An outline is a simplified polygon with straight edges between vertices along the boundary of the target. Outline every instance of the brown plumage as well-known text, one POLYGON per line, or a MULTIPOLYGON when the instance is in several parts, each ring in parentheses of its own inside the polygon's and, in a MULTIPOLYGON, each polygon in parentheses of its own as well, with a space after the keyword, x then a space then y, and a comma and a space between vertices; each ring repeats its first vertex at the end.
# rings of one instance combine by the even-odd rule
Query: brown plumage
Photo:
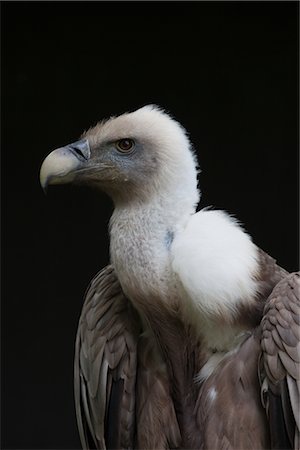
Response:
POLYGON ((270 420, 271 444, 273 448, 282 448, 283 442, 283 437, 297 449, 300 444, 299 434, 300 426, 300 406, 299 402, 300 392, 300 305, 299 301, 300 295, 300 277, 298 272, 289 275, 276 285, 266 304, 261 327, 262 331, 261 343, 263 354, 264 381, 265 403, 270 420))
POLYGON ((115 449, 193 449, 204 450, 227 449, 299 449, 299 435, 300 287, 299 274, 289 274, 277 265, 275 260, 258 249, 237 221, 224 212, 206 209, 195 212, 198 199, 196 160, 185 132, 179 124, 155 106, 148 106, 101 123, 84 134, 83 140, 54 151, 45 160, 41 169, 41 185, 75 182, 87 184, 104 191, 112 198, 115 208, 110 224, 110 244, 111 264, 97 275, 88 289, 78 328, 75 358, 75 401, 80 438, 84 448, 115 449))
MULTIPOLYGON (((247 335, 239 347, 226 355, 217 368, 204 382, 187 385, 186 401, 193 405, 193 411, 186 418, 190 423, 192 436, 187 440, 197 444, 192 446, 182 440, 182 430, 179 426, 174 405, 178 400, 170 382, 165 358, 159 357, 153 336, 142 333, 142 324, 121 290, 112 268, 108 267, 99 273, 88 290, 79 325, 76 347, 75 368, 75 389, 78 421, 83 448, 133 448, 154 449, 187 448, 212 449, 240 449, 299 448, 299 387, 300 381, 299 358, 300 320, 300 280, 299 273, 288 275, 276 265, 274 260, 265 255, 263 261, 269 263, 269 267, 262 265, 262 272, 282 273, 282 277, 265 303, 262 323, 247 335), (94 442, 89 442, 88 437, 94 434, 94 442)), ((189 341, 180 345, 189 345, 186 351, 186 362, 194 361, 195 354, 201 354, 201 348, 194 348, 192 352, 189 341)), ((274 285, 279 280, 275 276, 274 285)), ((193 375, 197 374, 196 366, 193 375)))

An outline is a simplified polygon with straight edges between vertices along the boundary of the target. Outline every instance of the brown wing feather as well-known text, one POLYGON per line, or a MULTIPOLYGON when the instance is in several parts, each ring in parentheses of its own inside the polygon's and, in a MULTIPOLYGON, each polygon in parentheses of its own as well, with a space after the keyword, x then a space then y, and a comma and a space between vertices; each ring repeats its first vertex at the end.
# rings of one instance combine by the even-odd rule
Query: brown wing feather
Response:
POLYGON ((259 282, 259 289, 263 303, 267 299, 276 285, 289 274, 288 272, 277 264, 276 260, 259 248, 257 248, 259 260, 260 270, 257 277, 257 281, 259 282))
POLYGON ((123 294, 112 268, 108 266, 95 277, 88 290, 79 323, 76 343, 74 373, 75 403, 80 436, 83 448, 94 446, 101 449, 108 448, 133 448, 135 428, 135 388, 137 364, 137 345, 140 328, 139 321, 129 302, 123 294))
POLYGON ((248 304, 242 302, 238 308, 239 314, 237 318, 238 323, 247 329, 253 329, 259 326, 262 320, 264 307, 267 299, 276 285, 284 278, 288 275, 288 272, 286 271, 278 265, 277 266, 276 260, 259 248, 257 248, 258 255, 259 269, 255 276, 255 280, 257 283, 257 293, 254 304, 252 301, 248 304))
POLYGON ((275 287, 266 304, 262 324, 262 337, 261 344, 263 352, 263 360, 266 377, 264 383, 264 395, 270 423, 272 445, 281 445, 279 441, 285 432, 290 443, 290 448, 299 449, 300 411, 300 326, 299 322, 300 312, 300 273, 294 273, 289 275, 275 287), (283 429, 279 436, 278 429, 283 429), (278 418, 278 411, 282 412, 278 418))
POLYGON ((232 450, 269 448, 269 438, 265 411, 262 406, 260 398, 260 388, 257 368, 260 349, 259 337, 255 334, 249 334, 238 348, 224 357, 210 377, 201 386, 196 407, 199 430, 203 430, 203 449, 228 449, 232 450))
POLYGON ((173 449, 180 448, 181 441, 181 437, 173 403, 170 392, 170 388, 167 375, 166 368, 161 359, 153 340, 149 337, 143 336, 139 343, 139 348, 143 350, 139 352, 139 364, 137 386, 137 448, 142 449, 173 449))

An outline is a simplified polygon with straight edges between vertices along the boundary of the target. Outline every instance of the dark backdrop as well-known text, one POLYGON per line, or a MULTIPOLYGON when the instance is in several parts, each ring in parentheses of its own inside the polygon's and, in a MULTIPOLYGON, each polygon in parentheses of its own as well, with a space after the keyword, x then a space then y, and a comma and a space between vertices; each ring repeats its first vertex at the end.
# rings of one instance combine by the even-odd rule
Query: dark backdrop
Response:
POLYGON ((68 186, 52 188, 46 198, 39 185, 38 175, 41 162, 52 149, 77 139, 82 130, 104 117, 136 108, 148 103, 156 103, 166 108, 188 129, 199 156, 201 167, 202 206, 214 205, 236 215, 244 224, 256 243, 276 258, 281 265, 291 271, 297 269, 298 249, 298 153, 298 90, 298 7, 297 2, 124 3, 78 2, 28 3, 2 2, 2 224, 3 228, 2 365, 2 448, 79 448, 74 414, 72 376, 74 338, 85 288, 93 275, 109 261, 107 224, 112 210, 111 202, 103 195, 68 186))

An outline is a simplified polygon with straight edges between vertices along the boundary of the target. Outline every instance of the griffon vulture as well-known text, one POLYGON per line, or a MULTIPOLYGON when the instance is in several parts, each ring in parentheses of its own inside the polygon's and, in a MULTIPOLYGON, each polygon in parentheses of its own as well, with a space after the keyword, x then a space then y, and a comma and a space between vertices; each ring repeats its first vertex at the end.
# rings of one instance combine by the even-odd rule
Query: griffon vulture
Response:
POLYGON ((186 133, 181 125, 158 107, 151 105, 101 122, 83 134, 79 141, 55 150, 47 156, 41 167, 40 180, 44 189, 48 184, 83 183, 105 191, 112 199, 115 207, 110 222, 110 249, 111 263, 94 278, 88 289, 78 327, 75 358, 75 400, 80 437, 83 448, 116 449, 275 449, 299 448, 300 278, 298 273, 289 274, 270 257, 258 248, 236 220, 223 211, 205 209, 195 212, 200 195, 197 186, 197 162, 186 133))

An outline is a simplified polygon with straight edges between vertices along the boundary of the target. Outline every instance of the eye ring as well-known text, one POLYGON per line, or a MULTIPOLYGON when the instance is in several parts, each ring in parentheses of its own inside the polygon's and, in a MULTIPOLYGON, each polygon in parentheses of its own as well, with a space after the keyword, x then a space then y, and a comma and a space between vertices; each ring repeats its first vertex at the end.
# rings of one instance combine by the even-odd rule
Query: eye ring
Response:
POLYGON ((128 138, 125 138, 121 139, 116 142, 116 146, 119 151, 123 153, 128 153, 132 150, 134 146, 134 142, 132 139, 128 138))

